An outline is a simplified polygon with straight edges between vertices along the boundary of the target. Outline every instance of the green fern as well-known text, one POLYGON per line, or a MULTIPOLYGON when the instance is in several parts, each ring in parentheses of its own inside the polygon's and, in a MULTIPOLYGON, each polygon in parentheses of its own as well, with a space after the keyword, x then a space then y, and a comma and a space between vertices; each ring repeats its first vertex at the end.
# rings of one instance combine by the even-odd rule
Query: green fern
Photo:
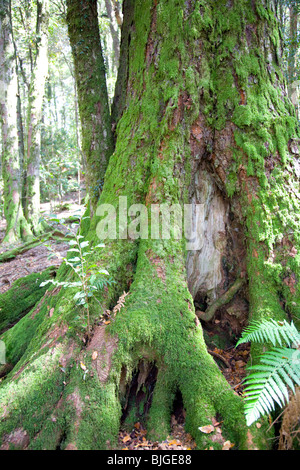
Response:
POLYGON ((252 341, 262 343, 266 342, 270 342, 274 346, 278 345, 280 346, 285 345, 290 346, 294 343, 297 348, 300 344, 300 337, 299 333, 293 323, 294 322, 289 323, 285 320, 280 322, 270 319, 271 320, 254 321, 245 329, 240 340, 238 341, 237 346, 243 343, 252 341))
POLYGON ((244 391, 245 413, 247 424, 249 426, 262 416, 274 411, 276 402, 280 407, 284 407, 289 401, 289 388, 295 394, 295 384, 300 386, 300 335, 293 323, 284 322, 277 322, 273 320, 264 321, 260 322, 253 322, 250 326, 246 328, 240 340, 238 341, 237 346, 242 343, 252 341, 260 343, 270 342, 273 346, 271 350, 263 354, 260 358, 260 363, 254 366, 248 367, 247 370, 252 371, 245 381, 246 386, 244 391))

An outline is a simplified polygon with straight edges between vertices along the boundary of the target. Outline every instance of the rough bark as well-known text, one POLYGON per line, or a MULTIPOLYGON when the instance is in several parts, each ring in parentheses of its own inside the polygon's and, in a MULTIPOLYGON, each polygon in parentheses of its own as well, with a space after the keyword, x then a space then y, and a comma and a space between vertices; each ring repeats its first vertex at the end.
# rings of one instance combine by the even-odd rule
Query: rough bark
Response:
POLYGON ((1 334, 15 324, 33 308, 46 292, 46 287, 40 289, 40 283, 52 277, 55 277, 56 268, 50 267, 42 273, 34 273, 15 281, 8 291, 0 295, 0 332, 1 334))
MULTIPOLYGON (((157 439, 166 438, 169 431, 173 401, 177 392, 181 393, 186 414, 186 428, 196 440, 199 449, 221 446, 214 436, 201 433, 198 426, 210 425, 217 414, 222 423, 222 434, 239 448, 268 448, 266 428, 246 427, 240 398, 235 395, 206 349, 202 328, 195 315, 194 300, 210 306, 239 278, 244 276, 249 284, 244 294, 249 302, 250 318, 290 318, 299 323, 299 157, 296 121, 293 108, 287 97, 279 64, 280 54, 278 27, 271 1, 219 1, 138 0, 124 3, 124 25, 128 25, 127 12, 130 16, 131 32, 123 31, 127 46, 127 84, 117 128, 116 150, 110 160, 99 205, 110 204, 119 209, 120 196, 127 198, 127 206, 140 202, 150 210, 151 204, 170 204, 198 203, 202 209, 195 220, 199 250, 187 252, 185 239, 124 238, 106 241, 106 247, 97 255, 91 255, 90 260, 107 269, 115 282, 104 291, 101 297, 102 308, 111 310, 124 291, 128 294, 108 326, 98 320, 102 313, 97 302, 90 304, 90 321, 94 325, 90 343, 78 319, 80 311, 74 304, 72 292, 49 290, 47 300, 39 306, 37 335, 28 344, 26 351, 1 387, 0 430, 3 449, 13 445, 30 449, 97 449, 115 447, 123 408, 127 407, 131 382, 134 377, 140 394, 139 409, 146 404, 148 376, 156 377, 147 424, 149 435, 157 439), (47 313, 54 307, 52 317, 47 313)), ((97 216, 83 221, 82 233, 90 242, 99 243, 96 229, 102 220, 98 211, 97 216)), ((71 279, 67 266, 63 265, 58 274, 59 279, 71 279)), ((17 337, 17 324, 9 332, 12 338, 17 337)), ((26 323, 34 312, 21 319, 26 323)), ((136 416, 134 407, 129 414, 136 416)))
POLYGON ((40 220, 40 164, 41 136, 42 108, 45 89, 45 84, 48 71, 48 41, 49 9, 48 0, 37 0, 37 7, 36 38, 36 52, 30 82, 27 115, 28 113, 27 126, 26 184, 25 215, 35 235, 39 234, 42 230, 40 220))
POLYGON ((297 35, 298 15, 298 11, 296 5, 291 4, 290 9, 290 35, 289 33, 290 41, 290 45, 288 65, 288 75, 289 83, 292 83, 296 78, 295 74, 296 70, 296 65, 297 45, 298 47, 297 40, 297 35))
POLYGON ((18 85, 16 67, 16 60, 13 39, 10 11, 10 1, 3 0, 0 4, 1 37, 0 40, 0 60, 1 64, 0 75, 0 111, 2 138, 2 173, 4 184, 4 214, 6 221, 6 231, 3 243, 11 244, 22 238, 25 239, 30 236, 30 229, 24 217, 21 203, 22 181, 22 171, 20 163, 20 158, 18 134, 18 118, 17 114, 18 106, 18 85))
POLYGON ((288 88, 289 96, 295 107, 297 118, 299 115, 299 88, 297 78, 296 60, 297 56, 298 44, 298 10, 296 5, 290 4, 290 35, 288 65, 288 88))
POLYGON ((82 129, 82 150, 86 164, 86 183, 93 211, 97 203, 103 184, 104 177, 108 162, 114 148, 105 74, 105 68, 100 39, 97 11, 97 0, 84 1, 80 0, 73 1, 69 0, 67 4, 67 18, 69 35, 74 63, 75 75, 78 97, 79 110, 82 129))

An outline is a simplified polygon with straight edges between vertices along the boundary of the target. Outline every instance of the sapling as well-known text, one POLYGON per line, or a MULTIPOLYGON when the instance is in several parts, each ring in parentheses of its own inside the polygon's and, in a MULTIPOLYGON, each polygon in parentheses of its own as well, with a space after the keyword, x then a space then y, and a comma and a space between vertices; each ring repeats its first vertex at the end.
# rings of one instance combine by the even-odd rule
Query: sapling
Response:
MULTIPOLYGON (((73 288, 77 290, 73 298, 78 306, 81 306, 86 309, 87 325, 87 330, 88 340, 90 337, 90 301, 93 297, 99 304, 105 314, 105 312, 99 300, 95 297, 95 293, 101 291, 105 286, 110 285, 113 281, 109 278, 109 274, 107 270, 101 269, 95 264, 88 264, 88 257, 97 249, 103 248, 105 245, 101 243, 95 246, 90 246, 90 241, 84 240, 84 236, 73 233, 74 238, 69 241, 70 248, 67 253, 67 257, 63 257, 63 261, 69 266, 70 266, 78 280, 72 281, 63 281, 59 282, 51 279, 40 284, 40 287, 47 285, 49 283, 66 288, 73 288), (76 253, 74 257, 68 258, 68 253, 76 253)), ((89 217, 83 217, 80 221, 79 228, 81 225, 81 221, 89 217)), ((51 247, 47 245, 48 249, 53 251, 51 247)), ((80 234, 80 229, 78 231, 80 234)))

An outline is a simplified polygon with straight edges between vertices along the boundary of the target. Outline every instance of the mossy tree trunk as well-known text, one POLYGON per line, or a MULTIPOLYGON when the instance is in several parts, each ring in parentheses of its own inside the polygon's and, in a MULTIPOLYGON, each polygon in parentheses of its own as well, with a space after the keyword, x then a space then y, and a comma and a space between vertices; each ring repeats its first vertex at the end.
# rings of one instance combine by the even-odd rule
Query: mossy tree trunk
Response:
POLYGON ((29 226, 24 217, 21 203, 22 183, 22 171, 20 162, 20 158, 18 132, 18 86, 16 66, 16 60, 13 39, 10 11, 10 1, 6 0, 2 0, 0 3, 1 36, 0 41, 0 60, 1 64, 0 73, 0 113, 2 136, 2 171, 4 186, 4 213, 6 221, 6 233, 3 242, 10 244, 21 239, 25 239, 31 235, 29 226))
POLYGON ((299 87, 297 79, 297 72, 296 61, 298 49, 298 5, 292 3, 289 8, 290 10, 290 34, 288 64, 288 86, 289 96, 291 100, 295 106, 296 112, 297 117, 299 118, 299 111, 298 107, 299 97, 299 87))
POLYGON ((48 37, 49 15, 49 7, 48 0, 37 0, 37 7, 36 36, 36 45, 35 58, 32 70, 29 92, 27 115, 27 137, 26 160, 26 178, 25 215, 35 235, 39 234, 42 230, 40 220, 40 163, 41 139, 42 107, 45 89, 45 84, 48 71, 48 37))
MULTIPOLYGON (((280 47, 277 23, 271 1, 244 1, 125 0, 122 49, 128 55, 121 65, 127 72, 127 81, 119 80, 119 101, 123 105, 118 116, 116 148, 110 160, 96 216, 83 221, 82 234, 91 242, 98 244, 101 204, 111 204, 117 209, 126 200, 128 208, 133 204, 144 204, 151 215, 151 205, 196 203, 202 208, 195 220, 197 227, 197 249, 187 251, 184 238, 154 239, 133 237, 135 220, 127 237, 108 241, 100 255, 91 255, 91 261, 108 270, 115 282, 105 290, 100 300, 104 309, 112 309, 123 292, 128 292, 124 304, 108 325, 99 323, 102 312, 97 302, 89 304, 93 328, 90 342, 80 324, 80 309, 74 305, 74 293, 57 288, 48 291, 46 299, 20 321, 28 324, 30 314, 35 320, 35 337, 28 343, 24 335, 20 339, 24 354, 14 359, 16 364, 1 387, 0 426, 3 449, 11 445, 32 449, 88 449, 115 448, 123 408, 127 405, 128 391, 132 378, 137 372, 138 391, 147 394, 143 386, 151 373, 157 376, 147 423, 149 435, 156 439, 165 439, 169 432, 173 401, 177 392, 181 393, 186 414, 186 428, 196 440, 199 449, 221 447, 212 434, 202 434, 198 428, 211 423, 216 415, 223 421, 222 434, 239 448, 268 448, 266 428, 246 427, 241 400, 231 389, 206 348, 201 325, 195 315, 194 300, 202 301, 204 311, 219 297, 227 298, 240 277, 245 278, 250 318, 289 318, 299 323, 299 165, 296 119, 293 108, 287 97, 280 66, 280 47)), ((72 278, 68 268, 63 264, 58 275, 59 280, 72 278)), ((17 325, 4 334, 18 340, 17 325)))
POLYGON ((120 52, 119 27, 116 20, 115 21, 115 16, 113 12, 113 6, 111 1, 109 0, 105 0, 105 6, 108 18, 109 18, 109 27, 111 35, 113 47, 113 52, 112 63, 113 69, 117 72, 119 62, 120 52))
POLYGON ((86 185, 91 204, 91 209, 94 210, 98 201, 103 185, 104 177, 109 158, 113 152, 114 147, 105 73, 105 66, 101 47, 96 0, 67 0, 67 15, 68 29, 74 63, 75 75, 82 132, 82 149, 86 172, 86 185))

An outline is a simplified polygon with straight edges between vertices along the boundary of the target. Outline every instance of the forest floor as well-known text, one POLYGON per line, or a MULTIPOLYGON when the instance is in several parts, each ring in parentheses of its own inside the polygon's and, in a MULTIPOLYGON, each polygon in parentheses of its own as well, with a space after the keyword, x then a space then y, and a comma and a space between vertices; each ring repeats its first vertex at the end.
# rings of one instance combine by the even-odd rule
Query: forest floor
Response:
MULTIPOLYGON (((69 248, 68 243, 59 241, 50 241, 45 244, 41 243, 40 245, 19 254, 14 258, 5 262, 0 265, 0 294, 9 289, 14 281, 30 274, 40 272, 51 266, 59 266, 62 262, 69 248), (45 245, 49 245, 50 249, 45 245)), ((41 213, 48 223, 51 218, 56 217, 62 221, 66 220, 72 216, 83 214, 84 206, 77 203, 77 193, 71 193, 55 208, 51 208, 50 203, 41 204, 41 213)), ((4 236, 5 232, 5 220, 0 218, 0 243, 4 236)), ((64 233, 68 232, 68 227, 62 224, 57 223, 54 228, 64 233)), ((0 253, 2 251, 0 244, 0 253)))
MULTIPOLYGON (((14 259, 3 262, 0 266, 0 294, 8 290, 14 281, 29 274, 43 271, 50 266, 59 266, 62 262, 69 247, 68 243, 56 241, 50 241, 46 243, 51 246, 51 251, 43 244, 17 255, 14 259)), ((174 407, 171 419, 171 433, 164 442, 152 442, 147 439, 147 432, 141 423, 137 422, 131 430, 120 428, 118 448, 122 450, 194 450, 196 445, 191 436, 185 432, 185 412, 180 401, 174 407)), ((243 344, 237 348, 229 347, 224 349, 214 348, 210 351, 227 380, 236 393, 242 395, 242 381, 246 374, 245 369, 249 355, 249 345, 243 344)), ((79 205, 74 194, 65 199, 51 214, 63 221, 70 217, 83 212, 85 206, 79 205)), ((215 420, 212 425, 201 428, 201 422, 199 432, 214 433, 213 438, 222 445, 223 450, 230 450, 234 444, 224 439, 222 435, 222 421, 215 420)), ((47 220, 50 213, 50 203, 41 204, 41 210, 47 220)), ((0 219, 0 243, 4 236, 5 228, 5 221, 0 219)), ((62 231, 67 231, 66 225, 58 224, 56 228, 62 231)), ((211 331, 208 335, 213 335, 215 331, 211 331)))

